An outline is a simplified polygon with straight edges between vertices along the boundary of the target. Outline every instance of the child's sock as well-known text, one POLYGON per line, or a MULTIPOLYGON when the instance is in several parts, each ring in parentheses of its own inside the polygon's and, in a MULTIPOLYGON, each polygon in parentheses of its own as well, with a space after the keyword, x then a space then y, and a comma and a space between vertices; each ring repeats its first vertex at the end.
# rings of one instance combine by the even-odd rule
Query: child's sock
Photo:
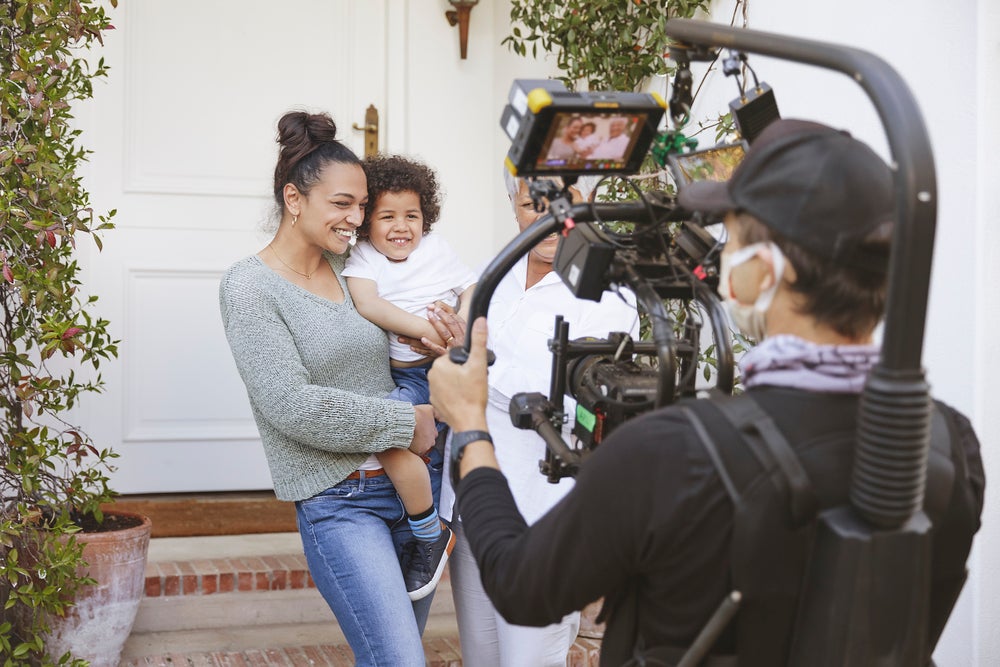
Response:
POLYGON ((438 538, 441 532, 441 523, 435 508, 432 505, 429 509, 416 515, 408 515, 408 522, 415 537, 419 540, 427 542, 433 542, 438 538))

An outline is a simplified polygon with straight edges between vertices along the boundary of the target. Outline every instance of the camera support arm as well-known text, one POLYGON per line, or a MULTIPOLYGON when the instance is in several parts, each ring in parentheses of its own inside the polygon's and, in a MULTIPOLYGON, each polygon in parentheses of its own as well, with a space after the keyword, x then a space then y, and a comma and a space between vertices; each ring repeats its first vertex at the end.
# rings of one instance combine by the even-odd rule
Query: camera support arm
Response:
POLYGON ((691 19, 671 19, 665 25, 666 34, 680 41, 700 45, 714 45, 804 63, 842 72, 856 81, 870 97, 884 126, 894 165, 897 208, 897 224, 894 232, 890 274, 889 296, 881 363, 891 371, 907 371, 920 368, 929 277, 935 229, 937 195, 934 163, 928 135, 916 101, 900 75, 878 56, 859 49, 770 33, 729 27, 691 19))
MULTIPOLYGON (((496 289, 502 279, 522 257, 528 253, 532 248, 551 234, 561 231, 563 225, 551 215, 545 215, 520 233, 499 252, 483 271, 471 302, 469 316, 470 322, 488 313, 489 304, 496 289)), ((569 216, 577 223, 609 219, 650 224, 650 205, 640 202, 619 204, 577 204, 568 209, 569 216)), ((455 363, 465 363, 471 348, 471 328, 468 329, 463 347, 451 348, 449 355, 455 363)), ((669 213, 664 209, 664 217, 669 213)))
POLYGON ((675 343, 671 320, 660 297, 638 274, 632 266, 625 266, 626 279, 636 295, 637 300, 649 315, 653 331, 653 339, 656 344, 657 360, 659 365, 657 401, 655 407, 659 408, 673 400, 676 381, 676 367, 675 356, 672 349, 675 343))
MULTIPOLYGON (((682 42, 726 47, 845 72, 865 90, 881 118, 892 156, 896 209, 889 269, 889 287, 881 359, 869 375, 859 403, 854 461, 848 494, 851 506, 829 509, 819 515, 797 611, 787 665, 881 664, 890 665, 928 664, 936 638, 929 636, 931 551, 930 524, 922 507, 926 482, 932 404, 921 361, 936 218, 936 180, 929 139, 918 106, 902 78, 883 59, 853 48, 678 18, 665 23, 666 34, 682 42)), ((754 636, 762 636, 759 620, 750 615, 738 630, 750 646, 754 636)))
POLYGON ((876 459, 883 458, 882 446, 868 442, 868 429, 889 428, 897 432, 899 446, 914 453, 909 485, 901 495, 889 491, 891 475, 881 476, 878 463, 863 471, 869 481, 874 477, 875 483, 862 484, 852 479, 851 500, 863 517, 875 525, 886 528, 900 527, 920 506, 923 495, 923 475, 929 441, 930 403, 921 360, 936 218, 936 179, 932 152, 925 125, 913 95, 898 73, 881 58, 859 49, 764 32, 728 27, 690 19, 673 19, 665 23, 665 33, 681 42, 697 45, 726 47, 746 52, 762 54, 842 72, 856 81, 868 95, 882 120, 892 157, 896 198, 896 216, 889 272, 889 289, 880 363, 873 370, 863 395, 859 428, 859 453, 865 452, 876 459), (887 425, 877 412, 907 412, 906 418, 887 425))

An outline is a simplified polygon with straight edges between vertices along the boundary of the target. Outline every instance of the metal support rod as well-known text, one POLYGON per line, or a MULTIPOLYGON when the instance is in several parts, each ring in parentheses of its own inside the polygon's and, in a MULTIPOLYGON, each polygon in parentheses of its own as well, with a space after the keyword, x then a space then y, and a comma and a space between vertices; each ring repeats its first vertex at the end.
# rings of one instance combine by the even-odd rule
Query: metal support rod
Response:
POLYGON ((934 164, 929 138, 918 106, 909 88, 896 71, 878 56, 859 49, 765 32, 729 27, 691 19, 670 19, 664 26, 666 34, 682 42, 723 47, 809 64, 841 72, 851 77, 867 93, 878 113, 887 136, 895 177, 897 216, 891 255, 888 300, 880 365, 892 371, 920 369, 935 228, 937 195, 934 164))

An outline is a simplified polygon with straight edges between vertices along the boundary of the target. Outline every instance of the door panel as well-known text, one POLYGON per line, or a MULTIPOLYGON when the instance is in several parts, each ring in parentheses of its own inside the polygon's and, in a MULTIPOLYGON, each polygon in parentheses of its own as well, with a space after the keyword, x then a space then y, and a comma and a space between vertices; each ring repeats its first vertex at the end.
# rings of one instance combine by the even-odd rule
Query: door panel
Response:
POLYGON ((119 360, 101 367, 106 393, 86 398, 79 419, 100 447, 111 446, 121 455, 111 485, 121 493, 242 490, 272 487, 246 396, 223 334, 218 306, 218 279, 231 263, 262 248, 268 240, 260 225, 275 209, 271 196, 277 119, 288 109, 327 110, 335 117, 340 136, 360 155, 364 134, 353 130, 371 103, 381 110, 385 105, 386 23, 385 0, 298 0, 286 3, 232 0, 145 0, 122 4, 113 13, 115 28, 100 53, 111 67, 109 79, 96 87, 95 99, 81 108, 82 143, 94 152, 85 177, 97 211, 117 208, 116 229, 104 235, 105 249, 83 248, 84 285, 100 298, 94 312, 110 320, 115 337, 122 340, 119 360))

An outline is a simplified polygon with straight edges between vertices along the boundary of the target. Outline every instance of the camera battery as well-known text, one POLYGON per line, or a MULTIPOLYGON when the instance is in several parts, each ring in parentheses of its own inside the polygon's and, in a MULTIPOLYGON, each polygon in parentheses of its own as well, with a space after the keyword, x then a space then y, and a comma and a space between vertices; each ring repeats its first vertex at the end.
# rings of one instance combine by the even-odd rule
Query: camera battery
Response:
POLYGON ((772 122, 780 118, 775 96, 769 85, 762 83, 748 92, 743 97, 732 100, 729 105, 737 126, 742 136, 748 143, 752 143, 761 132, 772 122))
POLYGON ((578 224, 561 238, 553 262, 554 269, 577 298, 600 301, 604 292, 608 287, 608 270, 615 253, 615 247, 601 232, 589 224, 578 224))

